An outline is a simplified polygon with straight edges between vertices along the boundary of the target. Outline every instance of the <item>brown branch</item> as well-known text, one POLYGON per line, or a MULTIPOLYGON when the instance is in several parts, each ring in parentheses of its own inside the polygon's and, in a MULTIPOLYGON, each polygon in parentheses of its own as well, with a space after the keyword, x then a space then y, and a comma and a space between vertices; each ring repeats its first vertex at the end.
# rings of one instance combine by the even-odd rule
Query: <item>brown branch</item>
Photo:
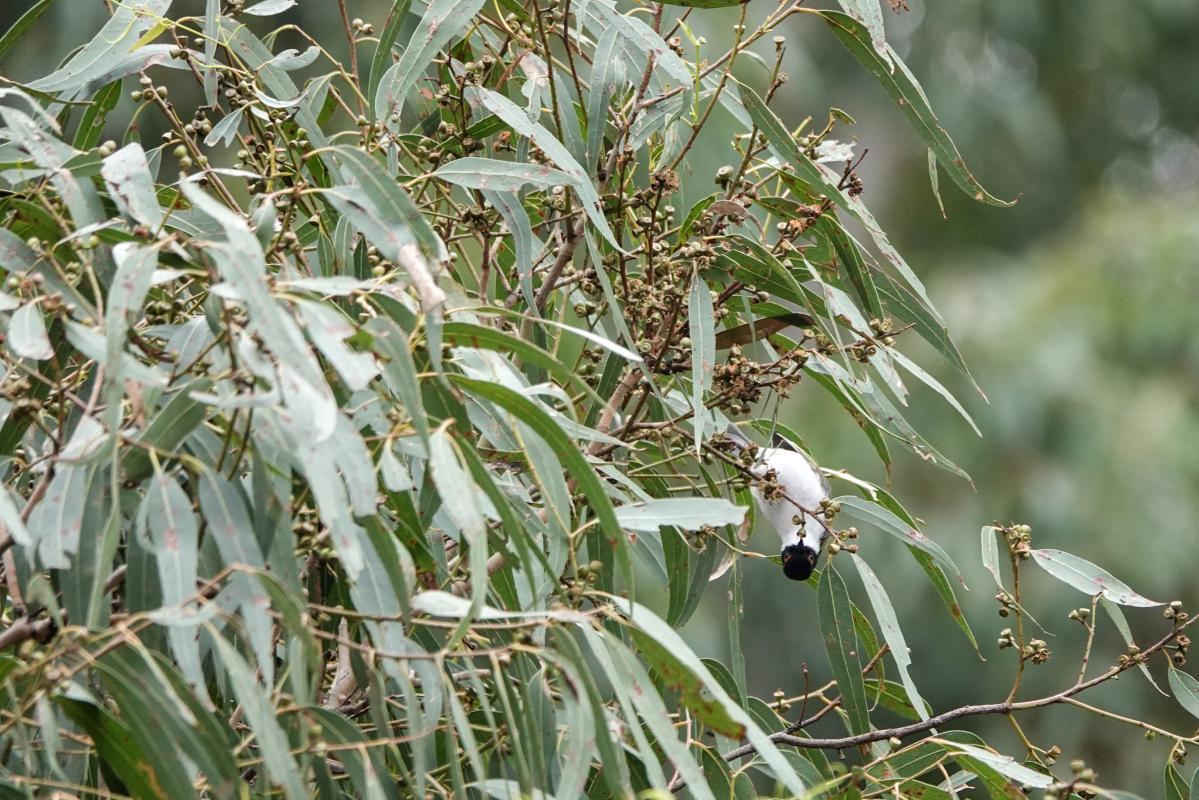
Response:
POLYGON ((51 618, 45 618, 34 620, 27 618, 22 618, 11 625, 0 634, 0 651, 4 651, 18 646, 26 641, 32 639, 40 643, 46 643, 54 634, 57 628, 55 621, 51 618))
MULTIPOLYGON (((1031 700, 962 706, 916 723, 846 737, 817 739, 792 736, 787 730, 770 735, 771 741, 800 748, 838 750, 895 738, 900 739, 935 728, 957 719, 992 714, 1005 714, 1063 703, 1073 696, 1103 683, 1136 666, 1153 653, 1162 650, 1199 617, 1193 617, 1141 653, 1139 657, 1130 659, 1089 680, 1080 682, 1058 693, 1031 700)), ((756 749, 751 745, 744 745, 724 754, 724 758, 731 761, 755 753, 756 749)))

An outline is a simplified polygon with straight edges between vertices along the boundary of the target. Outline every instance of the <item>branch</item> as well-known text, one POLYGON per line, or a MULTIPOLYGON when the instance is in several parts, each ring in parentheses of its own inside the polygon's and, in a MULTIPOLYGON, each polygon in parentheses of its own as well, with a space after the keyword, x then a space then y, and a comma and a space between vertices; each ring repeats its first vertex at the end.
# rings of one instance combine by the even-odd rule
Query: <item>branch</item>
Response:
POLYGON ((16 647, 28 640, 32 639, 44 644, 52 638, 57 628, 55 621, 51 618, 32 620, 26 617, 15 622, 0 634, 0 652, 16 647))
MULTIPOLYGON (((1152 653, 1161 651, 1199 618, 1192 617, 1141 653, 1138 657, 1113 667, 1092 679, 1078 682, 1061 692, 1032 700, 970 705, 960 707, 919 722, 847 737, 818 739, 792 736, 793 732, 808 724, 808 720, 796 723, 769 737, 773 742, 808 749, 839 750, 893 738, 903 738, 930 730, 955 720, 969 717, 994 714, 1004 714, 1065 703, 1073 696, 1114 678, 1139 664, 1152 653)), ((724 760, 731 761, 757 753, 756 748, 748 744, 723 753, 724 760)), ((671 791, 684 788, 685 784, 671 784, 671 791)))

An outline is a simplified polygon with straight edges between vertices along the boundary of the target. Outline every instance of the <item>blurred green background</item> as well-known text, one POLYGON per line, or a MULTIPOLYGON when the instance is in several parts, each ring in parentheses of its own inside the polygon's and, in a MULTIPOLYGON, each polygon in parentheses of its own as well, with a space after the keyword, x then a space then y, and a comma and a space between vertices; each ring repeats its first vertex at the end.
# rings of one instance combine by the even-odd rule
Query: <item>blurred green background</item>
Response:
MULTIPOLYGON (((1092 559, 1155 600, 1178 599, 1197 610, 1195 521, 1199 519, 1199 212, 1199 6, 1194 0, 1092 0, 1085 4, 1011 0, 911 0, 908 13, 888 16, 889 40, 911 66, 972 169, 994 194, 1020 200, 1011 210, 976 205, 942 179, 948 221, 942 218, 929 186, 924 149, 888 100, 817 20, 799 15, 786 25, 788 82, 776 107, 790 125, 809 115, 821 125, 831 104, 847 110, 860 124, 846 132, 870 152, 861 170, 868 204, 929 287, 990 403, 986 402, 932 354, 916 350, 919 360, 961 397, 984 433, 980 440, 933 394, 915 385, 910 418, 933 444, 972 473, 977 489, 897 450, 892 480, 896 494, 961 565, 971 588, 961 596, 988 661, 977 659, 910 558, 889 540, 865 531, 860 545, 899 608, 922 691, 937 710, 1003 698, 1012 669, 1011 651, 998 652, 993 641, 1003 626, 978 554, 980 527, 993 521, 1029 523, 1037 546, 1063 548, 1092 559)), ((769 563, 745 562, 746 603, 743 648, 754 693, 798 692, 804 662, 820 677, 828 671, 816 628, 814 591, 785 581, 769 563)), ((1062 763, 1080 756, 1099 769, 1102 782, 1157 797, 1168 743, 1144 741, 1137 729, 1061 707, 1040 713, 1026 730, 1037 744, 1063 747, 1062 763)), ((871 480, 886 481, 865 439, 845 414, 809 382, 798 389, 784 413, 824 466, 846 468, 871 480)), ((0 75, 23 81, 44 74, 97 29, 105 14, 103 0, 61 0, 0 65, 0 75)), ((1083 636, 1064 614, 1087 599, 1044 578, 1029 565, 1029 609, 1050 631, 1051 663, 1033 670, 1023 697, 1063 688, 1073 680, 1083 636)), ((1157 719, 1172 730, 1191 733, 1196 722, 1132 673, 1087 699, 1116 712, 1157 719)), ((685 631, 704 654, 726 656, 728 604, 722 580, 685 631)), ((694 200, 709 192, 715 167, 731 159, 726 137, 716 130, 692 156, 683 191, 694 200)), ((287 17, 344 49, 333 0, 303 0, 287 17)), ((692 29, 709 40, 705 53, 723 52, 736 11, 695 11, 692 29)), ((1017 739, 1002 718, 982 718, 965 725, 1018 754, 1017 739)), ((1140 642, 1155 640, 1166 628, 1159 610, 1129 610, 1140 642)), ((1104 618, 1093 666, 1109 665, 1123 648, 1104 618)), ((380 25, 389 1, 350 0, 350 13, 380 25)), ((0 30, 33 4, 31 0, 0 3, 0 30)), ((746 60, 737 75, 760 86, 765 71, 746 60)), ((202 1, 177 0, 172 13, 202 13, 202 1)), ((770 11, 770 0, 750 0, 750 22, 770 11)), ((772 534, 762 530, 753 544, 773 552, 772 534)), ((837 723, 828 719, 812 733, 833 733, 837 723)), ((769 58, 769 40, 756 49, 769 58)))

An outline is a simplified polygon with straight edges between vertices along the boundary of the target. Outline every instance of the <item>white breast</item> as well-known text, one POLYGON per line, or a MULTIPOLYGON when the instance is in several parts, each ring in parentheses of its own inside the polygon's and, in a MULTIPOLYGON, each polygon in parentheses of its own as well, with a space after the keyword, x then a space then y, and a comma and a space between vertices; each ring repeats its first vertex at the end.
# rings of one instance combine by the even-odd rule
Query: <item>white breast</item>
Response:
POLYGON ((762 516, 772 525, 780 537, 783 547, 802 541, 817 552, 826 530, 819 519, 800 510, 796 504, 810 511, 819 511, 821 502, 829 497, 828 485, 813 463, 802 453, 788 449, 768 448, 762 451, 758 463, 752 468, 756 474, 763 475, 772 468, 776 473, 778 482, 786 494, 785 498, 769 502, 755 486, 752 492, 762 516), (795 518, 801 519, 796 525, 795 518))

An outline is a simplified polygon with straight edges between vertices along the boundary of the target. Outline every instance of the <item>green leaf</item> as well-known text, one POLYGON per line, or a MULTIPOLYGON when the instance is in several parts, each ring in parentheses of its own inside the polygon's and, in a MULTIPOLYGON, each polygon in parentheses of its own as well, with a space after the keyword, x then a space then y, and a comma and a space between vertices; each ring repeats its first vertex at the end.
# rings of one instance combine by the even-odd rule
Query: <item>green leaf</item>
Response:
POLYGON ((473 108, 481 107, 500 118, 519 134, 534 142, 556 166, 571 178, 570 184, 575 190, 591 222, 614 248, 623 252, 612 231, 602 210, 599 195, 591 180, 590 172, 582 167, 563 144, 542 125, 529 119, 525 112, 506 97, 496 92, 475 86, 469 86, 464 89, 464 95, 473 108))
POLYGON ((6 342, 10 350, 19 358, 28 358, 36 360, 44 360, 53 357, 54 353, 45 325, 42 312, 37 302, 29 302, 14 312, 9 322, 6 342))
MULTIPOLYGON (((193 613, 197 609, 184 607, 195 594, 198 562, 198 529, 189 498, 174 479, 158 473, 150 482, 140 509, 138 523, 143 530, 148 528, 154 548, 164 605, 193 613)), ((192 628, 174 625, 167 631, 175 657, 184 675, 198 692, 203 692, 204 682, 198 641, 192 628)))
POLYGON ((943 398, 968 424, 977 436, 981 438, 982 434, 974 420, 954 395, 943 385, 913 361, 896 349, 887 348, 886 352, 892 359, 919 380, 943 398))
POLYGON ((50 8, 55 0, 37 0, 0 38, 0 59, 2 59, 43 14, 50 8))
MULTIPOLYGON (((534 313, 538 313, 532 283, 532 274, 535 251, 541 247, 541 243, 533 234, 531 222, 518 194, 487 191, 483 191, 484 197, 500 214, 508 228, 513 240, 514 258, 522 295, 528 308, 534 313)), ((490 286, 481 286, 479 292, 490 300, 490 286)))
POLYGON ((611 549, 603 551, 600 556, 606 567, 610 565, 614 553, 620 571, 631 589, 633 585, 632 567, 627 538, 621 529, 610 499, 591 465, 555 422, 533 402, 506 387, 457 375, 448 375, 449 379, 473 395, 486 399, 505 409, 527 425, 551 447, 563 466, 586 496, 611 549))
POLYGON ((745 738, 745 725, 733 719, 724 706, 710 694, 702 680, 682 663, 674 654, 651 636, 634 627, 630 633, 640 653, 652 667, 662 684, 678 695, 679 701, 712 730, 724 736, 735 739, 745 738))
POLYGON ((930 740, 945 745, 953 752, 967 756, 997 771, 1004 776, 1022 785, 1037 788, 1046 788, 1054 783, 1053 777, 1030 769, 1012 758, 975 745, 938 738, 930 740))
POLYGON ((431 434, 428 450, 432 479, 443 500, 443 509, 461 534, 463 544, 468 548, 471 590, 471 611, 462 617, 462 623, 445 645, 448 650, 454 648, 468 631, 470 620, 482 608, 487 588, 487 524, 483 509, 490 503, 461 463, 446 429, 442 428, 431 434))
POLYGON ((1168 677, 1170 688, 1180 705, 1194 716, 1199 717, 1199 681, 1190 675, 1171 666, 1169 670, 1168 677))
POLYGON ((30 536, 38 545, 38 555, 42 565, 47 568, 68 569, 71 565, 69 557, 77 551, 80 538, 83 515, 88 489, 94 473, 93 469, 86 465, 74 464, 60 464, 42 500, 31 512, 27 526, 30 536))
POLYGON ((107 184, 111 195, 122 214, 156 231, 162 224, 164 215, 157 198, 154 182, 145 153, 140 144, 134 142, 108 156, 102 161, 101 175, 107 184))
POLYGON ((846 712, 851 733, 860 734, 870 730, 869 711, 862 676, 862 664, 858 639, 852 622, 852 607, 844 581, 833 564, 829 563, 823 571, 818 589, 818 613, 822 635, 828 657, 842 700, 842 707, 846 712))
POLYGON ((898 715, 911 720, 916 721, 927 719, 931 716, 931 708, 925 701, 921 701, 919 708, 911 699, 902 684, 889 680, 881 680, 871 677, 864 680, 867 696, 873 699, 877 699, 878 704, 898 715))
POLYGON ((590 81, 591 91, 588 97, 588 126, 585 159, 585 166, 590 169, 597 168, 609 111, 609 105, 613 96, 624 82, 623 62, 618 56, 619 31, 616 27, 610 26, 603 31, 596 43, 590 81))
POLYGON ((667 5, 673 5, 698 8, 723 8, 741 5, 746 0, 662 0, 667 5))
POLYGON ((385 257, 403 267, 421 299, 422 309, 428 313, 439 307, 445 301, 445 293, 437 286, 434 271, 437 266, 448 259, 445 246, 406 192, 395 182, 387 178, 381 164, 361 150, 345 146, 330 147, 330 155, 350 185, 328 189, 324 196, 340 211, 376 246, 385 257))
POLYGON ((306 710, 331 743, 337 745, 337 758, 342 761, 353 784, 359 790, 354 796, 369 800, 387 800, 396 796, 396 790, 389 776, 384 756, 378 747, 372 747, 364 733, 350 720, 340 714, 325 709, 313 707, 306 710))
POLYGON ((300 317, 304 321, 307 335, 338 373, 351 391, 359 391, 365 389, 380 371, 372 354, 354 351, 344 341, 355 335, 357 330, 341 311, 325 303, 296 300, 295 304, 300 317))
POLYGON ((1165 800, 1187 800, 1189 792, 1185 782, 1173 761, 1171 760, 1166 763, 1163 776, 1164 790, 1164 795, 1165 800))
POLYGON ((395 0, 387 19, 371 61, 366 89, 364 93, 371 105, 372 116, 378 120, 376 102, 379 85, 386 71, 392 63, 393 47, 410 10, 411 0, 395 0))
POLYGON ((462 321, 447 321, 442 330, 444 340, 448 343, 462 346, 485 349, 500 353, 509 353, 518 357, 525 364, 543 369, 563 384, 569 384, 578 391, 587 394, 602 405, 602 399, 585 381, 550 352, 524 339, 494 328, 462 321))
POLYGON ((771 147, 782 161, 795 171, 794 176, 785 171, 778 174, 785 182, 802 195, 824 194, 847 210, 865 226, 878 248, 927 307, 928 312, 939 321, 923 284, 892 244, 870 211, 857 196, 850 195, 839 187, 840 177, 824 165, 809 159, 798 146, 785 126, 754 91, 741 84, 740 89, 745 108, 753 121, 762 131, 771 147))
POLYGON ((616 515, 621 527, 642 532, 655 532, 662 527, 672 526, 687 530, 695 530, 707 526, 738 525, 744 520, 747 508, 735 505, 722 498, 691 497, 651 500, 619 506, 616 510, 616 515))
POLYGON ((376 317, 367 324, 366 329, 372 336, 372 346, 383 362, 383 378, 389 388, 400 401, 400 405, 407 411, 413 426, 423 442, 427 442, 429 437, 428 419, 425 411, 415 364, 407 334, 396 323, 381 317, 376 317))
POLYGON ((993 526, 984 526, 981 530, 980 539, 982 563, 984 567, 992 576, 997 586, 1001 591, 1005 591, 1002 580, 999 563, 999 551, 996 537, 1002 535, 999 529, 993 526))
POLYGON ((922 90, 900 57, 885 42, 881 45, 890 58, 886 62, 875 48, 875 43, 864 25, 849 15, 833 11, 823 11, 821 15, 848 50, 877 80, 890 97, 896 102, 914 130, 935 155, 938 163, 964 192, 976 200, 1002 207, 1012 206, 1014 202, 1000 200, 986 191, 966 166, 961 154, 934 114, 922 90))
POLYGON ((885 37, 885 27, 880 0, 839 0, 841 7, 847 12, 861 22, 868 32, 871 43, 882 62, 887 65, 891 65, 889 50, 885 37))
POLYGON ((733 700, 717 680, 711 674, 678 633, 644 606, 618 597, 612 597, 611 601, 628 619, 634 630, 639 630, 701 681, 706 692, 722 707, 725 714, 744 729, 744 736, 754 747, 759 758, 773 769, 778 780, 791 792, 800 793, 804 791, 803 782, 772 741, 745 710, 733 700))
MULTIPOLYGON (((254 527, 243 491, 239 485, 208 469, 203 469, 198 476, 198 500, 208 537, 215 542, 222 561, 228 567, 246 567, 256 570, 265 570, 266 561, 254 532, 254 527)), ((274 676, 273 625, 270 614, 270 605, 252 577, 239 571, 231 579, 232 591, 230 598, 235 599, 260 668, 268 681, 274 676)))
POLYGON ((1104 570, 1086 560, 1063 551, 1055 549, 1039 549, 1031 551, 1034 561, 1050 575, 1088 595, 1100 595, 1118 604, 1137 607, 1153 607, 1163 605, 1163 603, 1145 598, 1104 570))
POLYGON ((88 150, 95 146, 99 141, 109 114, 117 105, 121 98, 122 92, 122 86, 121 81, 114 81, 97 93, 86 110, 77 129, 72 142, 73 147, 80 150, 88 150))
POLYGON ((14 498, 7 486, 0 486, 0 523, 7 532, 15 544, 24 547, 32 546, 33 540, 14 498))
POLYGON ((75 53, 62 68, 29 84, 29 88, 48 93, 62 93, 65 99, 71 99, 80 95, 88 95, 116 79, 140 70, 152 61, 165 61, 170 50, 170 45, 146 45, 142 39, 154 28, 161 25, 172 0, 145 0, 135 5, 117 5, 107 22, 89 43, 75 53))
POLYGON ((214 648, 223 664, 234 694, 244 711, 246 721, 253 732, 263 759, 263 765, 272 783, 281 785, 288 800, 302 800, 309 795, 304 789, 300 771, 289 750, 288 739, 278 720, 269 689, 258 682, 251 667, 229 642, 216 631, 210 630, 214 648))
POLYGON ((849 515, 857 520, 867 522, 878 529, 899 539, 905 544, 927 553, 955 577, 961 580, 960 570, 944 550, 924 534, 898 517, 892 512, 873 502, 852 496, 843 496, 835 499, 849 515))
POLYGON ((920 694, 910 674, 911 660, 908 648, 893 607, 885 589, 873 571, 863 559, 855 554, 851 554, 851 558, 861 577, 885 640, 889 646, 892 657, 899 671, 902 682, 910 702, 922 719, 927 719, 926 704, 920 694))
MULTIPOLYGON (((610 2, 593 2, 580 7, 581 14, 592 16, 591 27, 602 30, 612 27, 617 29, 626 47, 630 49, 627 65, 640 74, 646 64, 652 64, 655 69, 666 73, 676 85, 691 88, 694 83, 694 77, 690 69, 679 55, 675 53, 651 26, 632 14, 622 14, 610 2), (633 50, 638 55, 633 57, 633 50)), ((660 89, 667 88, 664 81, 659 84, 660 89)))
MULTIPOLYGON (((1135 644, 1129 624, 1120 606, 1101 596, 1098 603, 1107 613, 1129 648, 1135 644)), ((1154 679, 1147 666, 1143 661, 1139 661, 1137 665, 1139 670, 1156 690, 1161 694, 1166 695, 1154 679)))
POLYGON ((378 81, 378 88, 374 96, 375 119, 394 131, 398 130, 400 118, 408 93, 433 61, 435 55, 468 26, 473 23, 476 14, 484 4, 484 0, 433 0, 427 7, 421 20, 398 61, 386 71, 378 81))
POLYGON ((712 385, 716 348, 714 310, 711 294, 707 284, 697 272, 693 277, 689 294, 688 313, 689 332, 692 343, 691 355, 692 361, 692 398, 694 438, 696 453, 698 457, 704 438, 704 424, 710 418, 704 403, 705 397, 712 385))
POLYGON ((842 226, 834 214, 825 214, 818 220, 817 229, 826 233, 840 262, 863 303, 864 310, 875 317, 882 317, 884 313, 878 291, 871 274, 871 270, 854 240, 842 226))
POLYGON ((88 699, 60 695, 54 699, 69 718, 90 736, 95 746, 100 768, 112 789, 139 798, 169 799, 158 779, 156 767, 135 743, 127 727, 107 709, 88 699))
POLYGON ((127 451, 122 463, 125 481, 139 483, 151 474, 152 468, 146 449, 151 448, 159 451, 159 455, 173 453, 182 443, 206 418, 209 412, 207 405, 191 398, 191 390, 203 391, 211 385, 205 378, 190 384, 173 395, 149 424, 137 440, 138 446, 127 451))
POLYGON ((575 180, 571 175, 545 165, 504 161, 495 159, 472 157, 464 157, 445 164, 432 173, 434 177, 469 189, 488 190, 503 192, 514 192, 529 184, 544 188, 548 187, 573 185, 575 180))
POLYGON ((131 736, 151 759, 173 798, 192 795, 192 778, 182 767, 189 758, 204 774, 214 795, 234 795, 240 779, 227 727, 202 704, 173 672, 173 667, 160 656, 156 657, 138 643, 108 652, 97 664, 106 690, 111 693, 118 709, 129 726, 131 736))

